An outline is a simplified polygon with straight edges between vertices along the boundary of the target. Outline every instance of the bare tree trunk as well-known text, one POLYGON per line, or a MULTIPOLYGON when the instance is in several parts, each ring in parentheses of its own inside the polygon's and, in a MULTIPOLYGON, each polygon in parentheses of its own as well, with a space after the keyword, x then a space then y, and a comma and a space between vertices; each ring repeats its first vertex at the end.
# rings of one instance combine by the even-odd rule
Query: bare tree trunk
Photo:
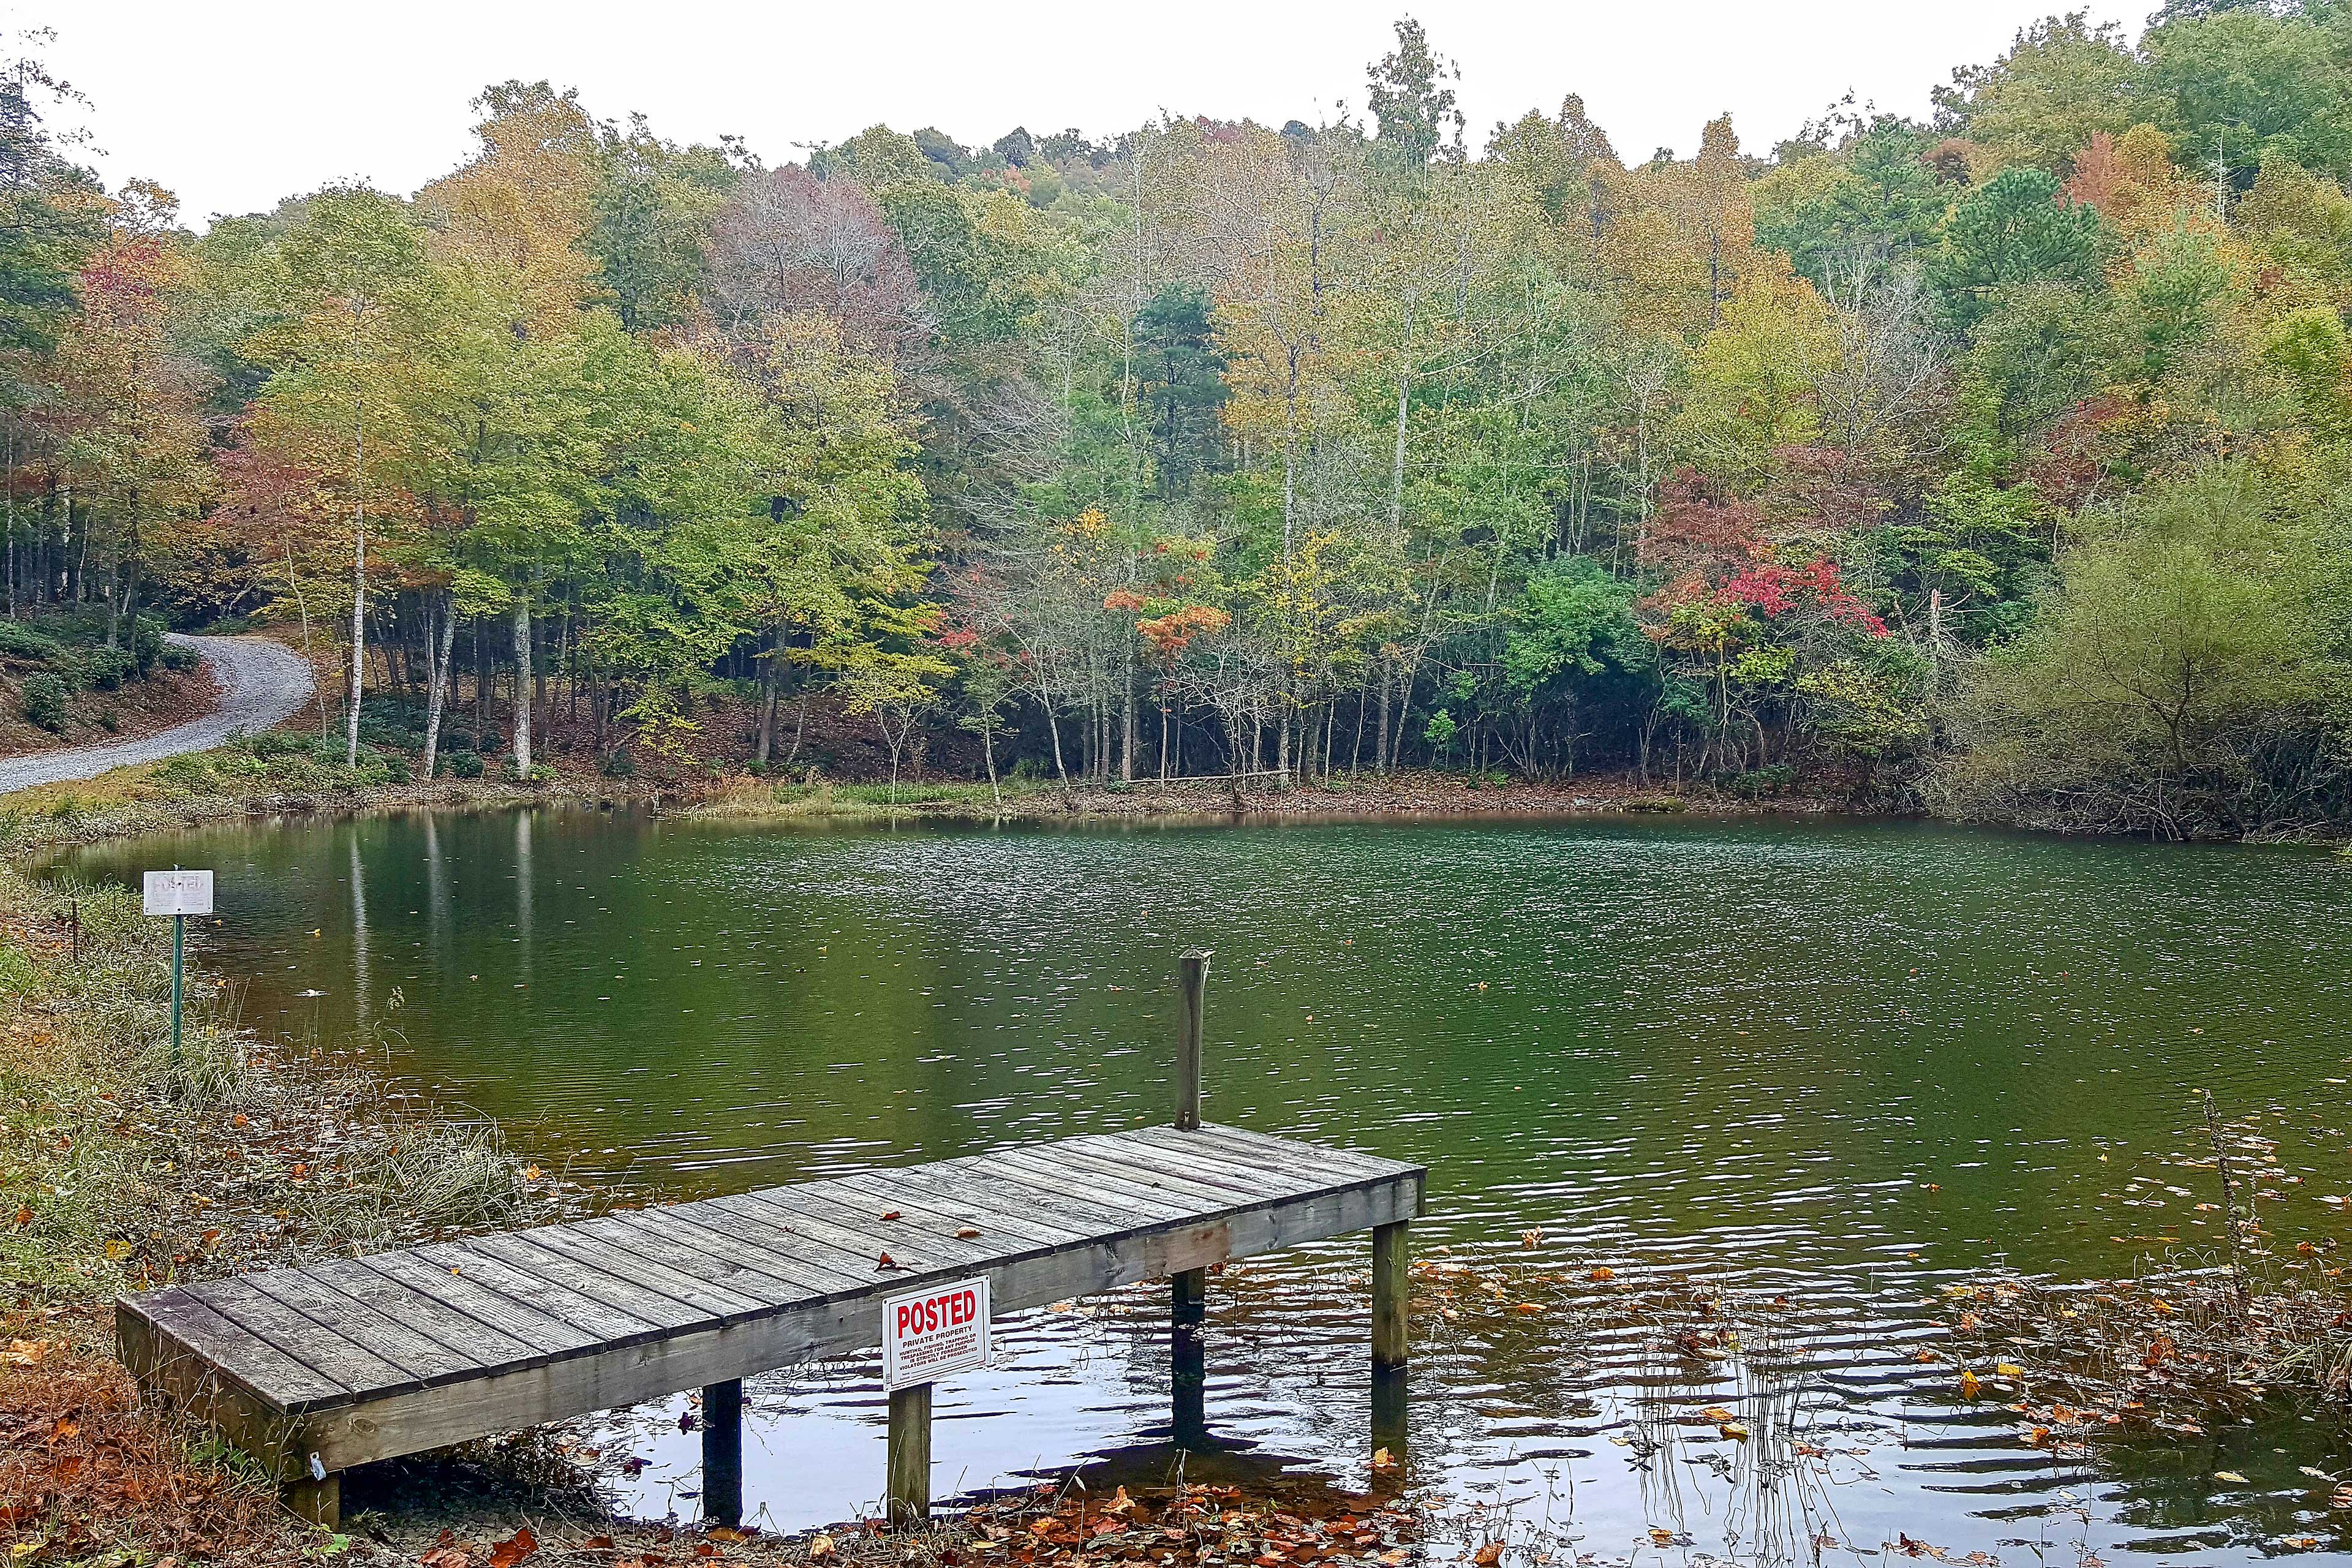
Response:
POLYGON ((427 708, 421 770, 422 779, 429 781, 436 773, 439 736, 451 670, 456 615, 454 595, 449 595, 441 608, 437 652, 433 638, 429 608, 426 629, 428 678, 427 708))
POLYGON ((779 695, 779 681, 785 632, 780 619, 772 636, 771 654, 761 675, 762 694, 756 754, 757 763, 764 770, 771 758, 774 722, 779 695))
POLYGON ((353 592, 354 597, 352 628, 352 653, 349 704, 346 720, 347 766, 355 766, 359 738, 361 706, 363 695, 365 640, 365 552, 364 503, 362 495, 355 500, 353 592))
POLYGON ((530 699, 531 673, 531 621, 528 596, 518 591, 514 602, 513 633, 517 667, 514 711, 513 755, 519 778, 529 773, 531 764, 531 704, 530 699))
POLYGON ((1047 722, 1057 778, 1066 794, 1071 786, 1064 758, 1057 721, 1050 704, 1041 702, 1047 722))

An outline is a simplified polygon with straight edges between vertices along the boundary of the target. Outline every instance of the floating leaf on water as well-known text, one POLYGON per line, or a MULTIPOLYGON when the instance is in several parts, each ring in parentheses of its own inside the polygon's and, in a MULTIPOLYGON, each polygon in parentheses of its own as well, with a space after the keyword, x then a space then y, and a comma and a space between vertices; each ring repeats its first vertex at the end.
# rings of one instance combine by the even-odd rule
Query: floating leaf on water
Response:
POLYGON ((2235 1471, 2221 1470, 2214 1472, 2214 1479, 2235 1485, 2246 1485, 2251 1484, 2247 1477, 2235 1471))

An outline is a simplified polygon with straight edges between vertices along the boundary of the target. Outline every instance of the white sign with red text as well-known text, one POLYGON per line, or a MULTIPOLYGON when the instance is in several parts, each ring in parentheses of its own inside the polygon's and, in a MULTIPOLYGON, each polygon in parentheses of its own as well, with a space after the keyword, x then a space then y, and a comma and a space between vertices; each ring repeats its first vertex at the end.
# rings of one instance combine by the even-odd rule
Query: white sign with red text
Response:
POLYGON ((946 1375, 986 1366, 990 1352, 990 1304, 988 1279, 982 1277, 941 1285, 887 1300, 882 1308, 885 1386, 890 1390, 932 1383, 946 1375))

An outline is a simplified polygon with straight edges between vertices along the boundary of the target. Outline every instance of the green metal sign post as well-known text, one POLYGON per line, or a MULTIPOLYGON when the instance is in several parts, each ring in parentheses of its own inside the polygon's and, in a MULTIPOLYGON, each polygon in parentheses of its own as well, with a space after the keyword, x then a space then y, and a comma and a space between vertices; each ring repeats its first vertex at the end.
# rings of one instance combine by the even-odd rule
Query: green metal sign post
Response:
POLYGON ((149 871, 144 874, 143 911, 152 917, 170 916, 173 923, 171 1042, 172 1064, 175 1073, 182 1060, 185 918, 191 915, 210 915, 213 910, 213 871, 175 868, 170 871, 149 871))

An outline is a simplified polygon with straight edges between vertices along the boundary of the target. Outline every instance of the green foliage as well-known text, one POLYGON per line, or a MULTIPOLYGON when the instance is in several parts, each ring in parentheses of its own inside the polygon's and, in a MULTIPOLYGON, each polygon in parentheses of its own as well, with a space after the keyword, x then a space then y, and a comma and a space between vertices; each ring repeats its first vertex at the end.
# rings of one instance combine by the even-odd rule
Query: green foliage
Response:
POLYGON ((2251 4, 2179 17, 2151 27, 2142 42, 2140 80, 2157 105, 2157 122, 2179 136, 2183 159, 2193 166, 2210 167, 2218 157, 2232 168, 2251 170, 2269 153, 2341 176, 2352 173, 2352 79, 2347 79, 2337 22, 2332 26, 2317 26, 2298 8, 2276 10, 2251 4))
POLYGON ((0 621, 0 655, 13 659, 47 662, 58 658, 63 653, 62 646, 58 640, 20 621, 8 619, 0 621))
POLYGON ((38 727, 61 733, 67 721, 69 690, 64 679, 56 673, 44 671, 29 676, 24 682, 21 694, 21 710, 26 719, 38 727))
POLYGON ((2055 177, 2038 168, 2017 167, 2005 170, 1957 205, 1945 232, 1944 246, 1933 262, 1930 272, 1954 322, 1971 327, 1993 310, 2002 291, 2032 284, 2061 284, 2089 290, 2100 285, 2101 227, 2096 211, 2067 201, 2055 177))
POLYGON ((2059 561, 2057 584, 2034 624, 1974 671, 1961 716, 1973 749, 1951 765, 1943 785, 1958 809, 2077 828, 2185 837, 2236 831, 2295 806, 2278 795, 2310 784, 2294 775, 2311 741, 2338 721, 2334 710, 2347 668, 2332 644, 2333 604, 2312 595, 2347 548, 2338 521, 2315 532, 2282 525, 2277 501, 2252 469, 2237 464, 2164 486, 2100 522, 2093 534, 2059 561))
POLYGON ((2058 174, 2095 133, 2120 134, 2138 120, 2137 64, 2120 26, 2113 23, 2092 24, 2084 11, 2048 17, 2020 33, 2011 51, 1992 66, 1958 69, 1951 87, 1937 90, 1937 107, 1948 125, 2010 159, 2058 174))
POLYGON ((1937 174, 1923 162, 1929 140, 1913 127, 1886 118, 1857 136, 1832 159, 1815 160, 1809 190, 1772 210, 1759 205, 1757 226, 1758 241, 1788 253, 1800 272, 1822 289, 1845 289, 1877 266, 1906 267, 1932 251, 1939 239, 1950 201, 1937 174))

